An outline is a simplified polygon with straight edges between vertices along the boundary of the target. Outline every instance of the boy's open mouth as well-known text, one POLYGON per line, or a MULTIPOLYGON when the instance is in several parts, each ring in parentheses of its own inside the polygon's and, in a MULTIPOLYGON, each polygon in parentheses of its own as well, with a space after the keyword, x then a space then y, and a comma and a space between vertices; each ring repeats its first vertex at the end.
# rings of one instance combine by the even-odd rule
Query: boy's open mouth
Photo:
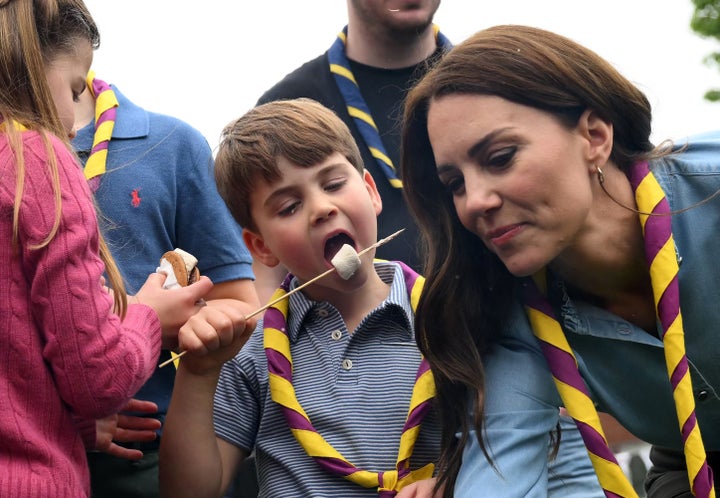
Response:
POLYGON ((356 249, 354 240, 346 233, 341 233, 328 239, 325 243, 324 252, 324 256, 326 261, 330 262, 344 244, 347 244, 351 246, 356 249))

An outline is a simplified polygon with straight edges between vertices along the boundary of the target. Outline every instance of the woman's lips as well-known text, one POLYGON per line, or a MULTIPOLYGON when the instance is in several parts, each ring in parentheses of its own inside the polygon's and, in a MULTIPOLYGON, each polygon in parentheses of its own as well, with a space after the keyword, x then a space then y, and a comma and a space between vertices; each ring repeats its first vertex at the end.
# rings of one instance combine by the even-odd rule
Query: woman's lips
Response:
POLYGON ((493 245, 500 247, 510 242, 522 229, 523 225, 521 224, 513 224, 494 229, 487 233, 487 237, 493 245))

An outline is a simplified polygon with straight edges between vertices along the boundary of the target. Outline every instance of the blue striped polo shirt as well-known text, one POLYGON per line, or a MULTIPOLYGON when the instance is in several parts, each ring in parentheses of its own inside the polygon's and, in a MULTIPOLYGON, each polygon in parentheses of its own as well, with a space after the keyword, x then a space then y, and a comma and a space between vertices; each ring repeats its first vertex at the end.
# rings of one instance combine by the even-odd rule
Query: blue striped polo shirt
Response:
MULTIPOLYGON (((290 296, 288 325, 294 369, 294 384, 297 397, 317 431, 347 459, 357 467, 371 471, 387 471, 395 468, 400 438, 421 356, 414 341, 413 314, 401 268, 396 263, 375 261, 375 268, 382 280, 391 285, 388 297, 362 321, 356 330, 350 335, 340 314, 330 303, 310 301, 302 292, 290 296)), ((215 396, 214 421, 217 436, 247 451, 255 450, 261 497, 297 496, 332 497, 377 496, 377 490, 364 488, 322 469, 302 448, 289 430, 279 406, 270 398, 267 364, 260 322, 252 337, 235 358, 224 365, 215 396)), ((422 426, 411 462, 411 468, 415 469, 436 460, 439 454, 440 428, 432 410, 422 426)))

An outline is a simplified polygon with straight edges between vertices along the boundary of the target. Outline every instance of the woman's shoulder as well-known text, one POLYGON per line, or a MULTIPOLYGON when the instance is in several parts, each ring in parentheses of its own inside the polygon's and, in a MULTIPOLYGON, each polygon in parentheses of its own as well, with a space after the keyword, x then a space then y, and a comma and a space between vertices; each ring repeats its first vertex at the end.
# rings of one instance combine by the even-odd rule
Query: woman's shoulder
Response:
POLYGON ((651 167, 656 175, 695 174, 720 174, 720 129, 690 136, 672 141, 672 152, 650 161, 651 167))

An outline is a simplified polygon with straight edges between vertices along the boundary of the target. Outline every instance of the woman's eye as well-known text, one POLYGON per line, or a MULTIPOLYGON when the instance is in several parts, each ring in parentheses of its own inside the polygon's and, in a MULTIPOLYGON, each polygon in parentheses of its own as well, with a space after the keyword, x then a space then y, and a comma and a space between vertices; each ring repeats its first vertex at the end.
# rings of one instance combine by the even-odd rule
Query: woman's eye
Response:
POLYGON ((441 182, 446 190, 453 195, 457 195, 461 193, 464 186, 464 180, 461 175, 457 175, 441 179, 441 182))
POLYGON ((489 167, 497 168, 501 168, 509 166, 512 162, 514 158, 517 151, 517 146, 508 146, 488 154, 487 163, 489 167))

